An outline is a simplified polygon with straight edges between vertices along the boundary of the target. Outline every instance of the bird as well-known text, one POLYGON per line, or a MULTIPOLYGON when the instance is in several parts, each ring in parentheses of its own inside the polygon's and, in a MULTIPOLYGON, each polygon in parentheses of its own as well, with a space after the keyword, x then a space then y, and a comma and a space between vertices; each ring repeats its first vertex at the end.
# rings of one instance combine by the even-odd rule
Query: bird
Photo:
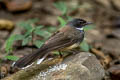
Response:
POLYGON ((50 36, 40 48, 33 53, 26 55, 20 58, 20 59, 13 63, 13 65, 14 67, 23 68, 31 64, 35 61, 39 59, 40 60, 36 63, 39 64, 48 56, 51 51, 68 51, 73 49, 79 46, 82 41, 83 41, 84 37, 84 32, 85 34, 83 27, 85 27, 87 25, 91 24, 91 22, 86 22, 88 21, 79 18, 75 18, 67 22, 67 24, 65 24, 65 26, 61 28, 50 36))

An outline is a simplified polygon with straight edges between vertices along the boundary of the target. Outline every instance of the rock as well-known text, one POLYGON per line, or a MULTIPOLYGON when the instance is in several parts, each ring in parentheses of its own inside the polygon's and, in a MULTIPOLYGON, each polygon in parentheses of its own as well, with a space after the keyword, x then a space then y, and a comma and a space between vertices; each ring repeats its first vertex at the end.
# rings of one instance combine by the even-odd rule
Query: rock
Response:
POLYGON ((6 77, 8 75, 9 69, 9 65, 3 65, 1 66, 0 67, 0 79, 6 77))
MULTIPOLYGON (((39 65, 34 63, 33 64, 33 65, 23 69, 24 70, 21 70, 12 75, 5 78, 2 80, 102 80, 105 74, 104 70, 101 64, 100 63, 93 54, 86 52, 82 52, 75 55, 76 54, 74 54, 70 56, 65 57, 63 61, 63 59, 64 58, 56 57, 52 59, 47 59, 40 64, 39 65)), ((15 70, 13 69, 12 69, 13 71, 15 70)))
POLYGON ((112 80, 120 80, 120 63, 119 65, 115 65, 109 68, 108 70, 110 73, 112 80))
POLYGON ((114 7, 118 10, 120 10, 120 4, 119 6, 120 2, 119 0, 111 0, 112 3, 114 7))
POLYGON ((102 42, 103 46, 102 47, 102 51, 106 52, 107 53, 111 53, 109 54, 113 56, 112 57, 117 59, 118 57, 119 59, 120 53, 120 49, 119 48, 120 44, 120 40, 118 39, 113 39, 115 38, 111 39, 106 39, 102 42), (117 45, 116 46, 116 44, 117 44, 117 45))
POLYGON ((0 29, 4 29, 11 30, 14 28, 14 22, 9 20, 1 19, 0 20, 0 29))
POLYGON ((93 43, 97 41, 98 42, 102 41, 104 38, 103 32, 102 34, 100 31, 99 31, 95 29, 90 30, 86 31, 85 37, 88 43, 93 43), (98 38, 98 36, 99 36, 99 37, 98 38), (97 37, 97 38, 96 39, 96 37, 97 37))
POLYGON ((102 80, 103 76, 104 78, 105 73, 103 68, 101 64, 100 63, 93 54, 85 52, 81 52, 81 53, 74 55, 72 55, 64 59, 64 61, 60 64, 58 64, 48 68, 48 69, 41 71, 38 75, 34 76, 31 80, 102 80))
POLYGON ((118 27, 116 30, 115 28, 112 32, 112 35, 118 38, 119 40, 120 38, 120 29, 118 27))
POLYGON ((32 1, 30 0, 4 0, 3 2, 8 10, 9 11, 13 12, 22 11, 29 10, 32 6, 32 1))
POLYGON ((93 0, 97 3, 98 3, 107 8, 111 8, 111 4, 109 0, 93 0))

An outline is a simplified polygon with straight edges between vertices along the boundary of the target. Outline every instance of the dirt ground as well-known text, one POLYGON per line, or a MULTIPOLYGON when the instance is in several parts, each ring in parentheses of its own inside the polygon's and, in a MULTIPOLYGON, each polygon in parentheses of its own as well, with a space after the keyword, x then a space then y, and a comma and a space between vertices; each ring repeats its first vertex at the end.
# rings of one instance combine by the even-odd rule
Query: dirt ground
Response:
MULTIPOLYGON (((85 19, 85 20, 93 22, 95 24, 95 28, 86 32, 85 38, 89 45, 93 46, 92 47, 90 50, 90 52, 96 55, 96 56, 103 66, 106 72, 106 75, 104 80, 120 80, 120 34, 120 1, 118 0, 65 0, 65 2, 68 7, 68 13, 67 15, 74 17, 72 18, 76 17, 85 19), (80 6, 72 11, 71 12, 71 8, 74 6, 80 6)), ((5 20, 5 23, 6 27, 0 29, 0 66, 3 67, 3 72, 5 68, 5 70, 3 78, 9 75, 11 75, 13 74, 6 70, 6 66, 9 66, 14 62, 3 58, 7 55, 5 51, 5 43, 6 41, 12 33, 13 34, 20 33, 21 35, 22 30, 17 27, 16 23, 34 18, 38 18, 39 20, 36 25, 52 26, 56 26, 58 28, 59 23, 58 22, 57 17, 62 15, 60 11, 55 8, 55 6, 53 6, 53 2, 54 3, 62 0, 32 0, 32 2, 29 0, 6 0, 4 1, 0 0, 0 27, 4 24, 1 23, 1 20, 5 20), (22 4, 23 3, 30 3, 29 6, 25 7, 22 7, 22 9, 17 8, 18 5, 11 6, 10 3, 10 1, 15 1, 21 4, 20 6, 23 6, 28 4, 22 4), (6 21, 7 20, 8 20, 12 22, 10 25, 6 21), (9 28, 9 27, 12 23, 14 26, 15 27, 9 28)), ((22 56, 32 52, 33 45, 28 45, 21 48, 21 45, 15 43, 14 46, 15 50, 11 53, 14 55, 19 57, 23 57, 22 56)))

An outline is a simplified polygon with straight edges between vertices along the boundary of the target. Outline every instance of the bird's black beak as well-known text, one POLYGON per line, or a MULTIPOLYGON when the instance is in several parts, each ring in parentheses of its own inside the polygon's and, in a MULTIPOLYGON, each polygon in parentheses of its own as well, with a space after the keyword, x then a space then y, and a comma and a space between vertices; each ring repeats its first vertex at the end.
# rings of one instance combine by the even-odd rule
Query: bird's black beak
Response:
POLYGON ((87 25, 94 24, 92 22, 87 22, 83 25, 87 25))
POLYGON ((91 22, 87 22, 83 24, 83 27, 87 27, 86 26, 94 23, 91 22))

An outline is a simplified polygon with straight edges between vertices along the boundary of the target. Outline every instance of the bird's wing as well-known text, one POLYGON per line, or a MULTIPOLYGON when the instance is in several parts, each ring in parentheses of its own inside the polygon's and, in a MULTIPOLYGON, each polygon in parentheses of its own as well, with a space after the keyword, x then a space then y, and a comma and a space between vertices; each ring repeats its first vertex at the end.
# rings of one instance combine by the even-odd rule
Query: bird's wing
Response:
POLYGON ((49 50, 55 50, 67 47, 75 43, 77 41, 73 39, 73 38, 66 35, 62 32, 59 32, 58 30, 58 32, 53 35, 53 36, 49 38, 41 48, 51 51, 49 50))

